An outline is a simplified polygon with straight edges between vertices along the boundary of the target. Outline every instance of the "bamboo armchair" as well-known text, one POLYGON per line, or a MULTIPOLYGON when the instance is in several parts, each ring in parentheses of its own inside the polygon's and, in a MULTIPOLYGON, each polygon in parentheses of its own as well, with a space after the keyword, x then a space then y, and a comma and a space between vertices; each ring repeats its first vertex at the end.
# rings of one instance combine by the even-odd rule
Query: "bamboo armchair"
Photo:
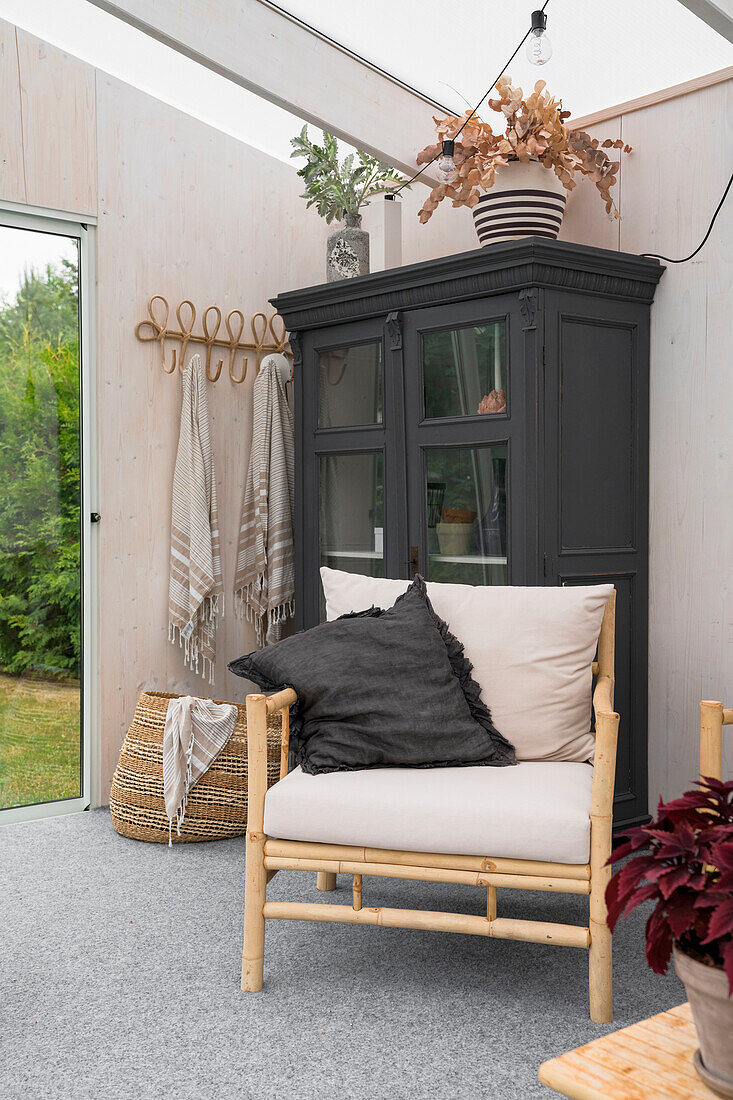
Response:
POLYGON ((593 699, 595 722, 595 758, 590 807, 590 858, 587 864, 550 863, 533 860, 454 855, 354 847, 267 838, 264 834, 267 753, 266 726, 268 714, 283 713, 282 776, 287 772, 289 707, 298 699, 290 688, 269 697, 257 693, 247 696, 249 790, 246 859, 244 933, 241 987, 248 992, 260 991, 263 981, 265 922, 269 918, 363 924, 464 933, 489 937, 587 949, 589 956, 590 1015, 594 1022, 612 1021, 612 942, 606 919, 605 890, 611 874, 612 810, 619 715, 613 709, 614 679, 615 591, 606 605, 593 671, 597 678, 593 699), (479 886, 486 890, 486 916, 381 907, 362 907, 363 876, 435 881, 479 886), (497 892, 499 888, 533 890, 589 896, 589 921, 587 927, 498 917, 497 892), (266 884, 279 870, 312 870, 318 874, 318 889, 334 890, 337 872, 353 877, 352 905, 299 902, 267 902, 266 884))
POLYGON ((700 704, 700 777, 710 777, 722 779, 722 726, 727 725, 733 725, 733 708, 725 708, 721 702, 702 700, 700 704))

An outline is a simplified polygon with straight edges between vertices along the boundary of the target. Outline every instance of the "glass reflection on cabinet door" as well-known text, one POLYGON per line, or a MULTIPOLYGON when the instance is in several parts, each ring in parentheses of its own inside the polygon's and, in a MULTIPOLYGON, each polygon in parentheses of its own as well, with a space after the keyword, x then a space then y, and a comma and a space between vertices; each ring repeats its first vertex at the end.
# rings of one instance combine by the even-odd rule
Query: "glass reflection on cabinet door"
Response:
POLYGON ((425 501, 428 545, 429 579, 441 582, 494 585, 508 584, 507 551, 507 444, 463 447, 434 447, 425 450, 425 501))
POLYGON ((349 572, 378 577, 384 576, 384 537, 383 456, 380 452, 324 454, 320 455, 319 484, 319 524, 320 564, 349 572))
POLYGON ((506 321, 502 319, 477 326, 469 326, 426 332, 422 338, 424 405, 425 419, 493 415, 505 412, 507 405, 507 354, 506 321))
POLYGON ((318 382, 318 428, 354 427, 382 423, 382 344, 380 339, 353 345, 322 350, 318 354, 319 367, 318 382))

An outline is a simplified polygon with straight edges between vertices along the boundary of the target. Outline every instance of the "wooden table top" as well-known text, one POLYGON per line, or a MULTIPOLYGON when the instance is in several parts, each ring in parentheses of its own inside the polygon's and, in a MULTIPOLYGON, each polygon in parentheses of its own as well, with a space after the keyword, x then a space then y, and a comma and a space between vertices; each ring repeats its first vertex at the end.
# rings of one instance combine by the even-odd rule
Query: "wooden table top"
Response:
POLYGON ((561 1094, 574 1100, 717 1100, 716 1096, 699 1078, 692 1064, 692 1057, 699 1044, 688 1004, 686 1003, 612 1033, 542 1064, 539 1070, 540 1081, 561 1094))

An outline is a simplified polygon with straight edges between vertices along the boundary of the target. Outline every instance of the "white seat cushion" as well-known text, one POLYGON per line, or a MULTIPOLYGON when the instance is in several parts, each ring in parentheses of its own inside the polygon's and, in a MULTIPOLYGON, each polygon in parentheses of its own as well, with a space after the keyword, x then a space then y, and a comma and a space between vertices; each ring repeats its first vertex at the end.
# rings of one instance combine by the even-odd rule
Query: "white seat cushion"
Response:
MULTIPOLYGON (((435 610, 465 647, 465 654, 474 666, 473 676, 481 688, 481 698, 491 712, 495 728, 514 745, 518 760, 587 761, 593 757, 594 739, 591 733, 591 710, 592 664, 606 604, 613 591, 613 585, 547 587, 481 586, 427 582, 427 592, 435 610)), ((373 606, 388 608, 408 586, 410 581, 368 577, 324 567, 320 568, 328 619, 373 606)))
POLYGON ((423 852, 516 858, 585 865, 589 858, 592 765, 570 762, 525 762, 515 766, 411 769, 379 768, 307 776, 298 767, 272 787, 266 794, 264 827, 267 836, 282 839, 423 852))

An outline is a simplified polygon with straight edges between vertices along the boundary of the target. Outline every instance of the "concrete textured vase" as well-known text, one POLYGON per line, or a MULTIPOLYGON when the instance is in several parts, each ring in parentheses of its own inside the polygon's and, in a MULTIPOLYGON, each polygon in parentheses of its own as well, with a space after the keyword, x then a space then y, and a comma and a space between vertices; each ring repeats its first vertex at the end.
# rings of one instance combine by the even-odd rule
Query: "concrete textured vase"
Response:
POLYGON ((327 241, 327 281, 329 282, 352 278, 369 273, 369 233, 361 229, 361 215, 346 213, 343 220, 345 225, 331 234, 327 241))
POLYGON ((552 169, 546 169, 538 161, 522 162, 514 161, 497 169, 494 184, 488 192, 482 195, 472 210, 475 228, 481 245, 487 246, 528 236, 557 237, 565 210, 567 193, 552 169))
POLYGON ((695 1069, 706 1085, 717 1094, 724 1097, 733 1097, 733 998, 728 996, 728 980, 723 968, 707 966, 674 947, 675 970, 685 986, 700 1045, 694 1056, 695 1069))

